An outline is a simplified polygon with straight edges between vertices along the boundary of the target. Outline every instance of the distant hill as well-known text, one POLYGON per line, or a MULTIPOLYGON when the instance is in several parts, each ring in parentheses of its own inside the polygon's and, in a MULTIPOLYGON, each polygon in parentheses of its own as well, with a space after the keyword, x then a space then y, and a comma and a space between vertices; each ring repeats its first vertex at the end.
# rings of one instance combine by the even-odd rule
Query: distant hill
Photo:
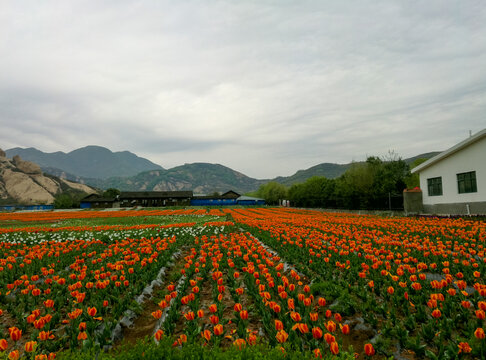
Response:
POLYGON ((76 177, 84 177, 98 179, 106 179, 110 177, 121 176, 132 176, 144 171, 151 170, 164 170, 161 166, 153 163, 132 153, 127 151, 119 152, 113 152, 106 148, 99 146, 87 146, 67 153, 62 152, 46 153, 34 148, 13 148, 5 151, 8 158, 17 155, 28 161, 31 161, 41 166, 44 171, 49 168, 70 174, 76 177))
POLYGON ((351 165, 350 163, 348 164, 322 163, 307 169, 297 171, 294 175, 286 177, 278 177, 272 180, 290 187, 293 184, 305 182, 308 179, 314 176, 323 176, 329 179, 337 178, 343 174, 351 165))
POLYGON ((192 163, 172 168, 168 170, 156 170, 143 172, 135 176, 124 178, 111 178, 104 181, 104 188, 111 187, 126 191, 144 190, 161 191, 191 190, 196 194, 209 194, 215 192, 224 192, 229 190, 233 190, 242 194, 256 189, 266 181, 251 178, 241 173, 219 164, 201 163, 192 163))
POLYGON ((420 158, 423 158, 428 159, 433 157, 439 154, 440 152, 438 151, 434 151, 436 152, 430 152, 418 155, 410 158, 404 159, 405 162, 410 165, 412 163, 416 160, 420 158))

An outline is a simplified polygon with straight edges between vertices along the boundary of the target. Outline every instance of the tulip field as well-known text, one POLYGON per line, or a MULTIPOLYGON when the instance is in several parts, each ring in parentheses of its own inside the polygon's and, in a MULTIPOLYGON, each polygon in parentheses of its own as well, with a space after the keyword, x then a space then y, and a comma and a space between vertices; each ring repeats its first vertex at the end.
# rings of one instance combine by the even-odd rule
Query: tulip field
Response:
POLYGON ((73 211, 0 213, 0 359, 107 358, 240 358, 437 359, 486 359, 486 221, 453 218, 387 217, 284 208, 241 208, 210 209, 197 208, 106 211, 73 211))

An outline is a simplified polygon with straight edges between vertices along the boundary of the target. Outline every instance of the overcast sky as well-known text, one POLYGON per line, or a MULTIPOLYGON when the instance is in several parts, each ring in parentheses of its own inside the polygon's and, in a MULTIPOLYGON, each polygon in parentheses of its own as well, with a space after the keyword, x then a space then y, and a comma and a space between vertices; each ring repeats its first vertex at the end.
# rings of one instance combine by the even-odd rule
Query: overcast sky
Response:
POLYGON ((256 178, 292 175, 296 171, 324 162, 346 163, 363 160, 369 155, 385 156, 390 149, 404 158, 431 151, 444 150, 486 127, 486 3, 482 0, 323 1, 243 0, 209 1, 130 1, 126 0, 100 1, 0 0, 0 148, 33 147, 46 152, 69 151, 88 145, 102 145, 113 151, 127 150, 168 168, 192 162, 220 163, 256 178))

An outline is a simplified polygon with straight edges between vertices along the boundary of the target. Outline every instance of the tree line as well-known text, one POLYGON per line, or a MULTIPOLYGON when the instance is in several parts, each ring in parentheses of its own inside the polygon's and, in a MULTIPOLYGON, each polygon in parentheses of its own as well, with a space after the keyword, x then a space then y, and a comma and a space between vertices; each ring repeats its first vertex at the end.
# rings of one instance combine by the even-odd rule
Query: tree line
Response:
POLYGON ((389 153, 387 157, 382 158, 375 156, 368 157, 365 162, 353 163, 349 169, 340 177, 333 179, 319 176, 311 177, 303 183, 294 184, 288 188, 281 184, 273 181, 263 185, 256 191, 256 196, 263 198, 270 205, 278 205, 282 199, 290 200, 290 205, 296 207, 323 208, 352 209, 368 209, 372 210, 391 209, 403 209, 403 189, 419 186, 419 179, 417 174, 411 174, 410 170, 427 159, 418 159, 409 165, 394 153, 389 153))

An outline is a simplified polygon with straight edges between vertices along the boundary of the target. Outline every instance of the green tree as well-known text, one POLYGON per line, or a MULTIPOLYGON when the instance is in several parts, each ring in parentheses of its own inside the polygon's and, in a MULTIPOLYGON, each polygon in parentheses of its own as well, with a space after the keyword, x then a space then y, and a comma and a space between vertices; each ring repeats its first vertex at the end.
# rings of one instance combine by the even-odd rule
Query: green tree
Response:
MULTIPOLYGON (((420 187, 419 173, 413 173, 413 175, 410 171, 409 173, 405 179, 405 182, 408 189, 412 189, 416 187, 420 187)), ((425 158, 419 158, 415 160, 410 164, 410 170, 416 167, 421 164, 428 160, 425 158)))
POLYGON ((106 198, 117 198, 115 197, 121 194, 121 191, 115 188, 109 188, 105 191, 104 191, 102 196, 106 198))
POLYGON ((257 196, 265 199, 266 203, 270 205, 279 205, 279 200, 287 198, 287 190, 285 186, 279 183, 273 181, 262 185, 261 185, 257 192, 257 196))
POLYGON ((58 195, 55 197, 54 206, 56 209, 68 209, 73 208, 74 202, 74 201, 71 195, 66 193, 65 193, 58 195))

